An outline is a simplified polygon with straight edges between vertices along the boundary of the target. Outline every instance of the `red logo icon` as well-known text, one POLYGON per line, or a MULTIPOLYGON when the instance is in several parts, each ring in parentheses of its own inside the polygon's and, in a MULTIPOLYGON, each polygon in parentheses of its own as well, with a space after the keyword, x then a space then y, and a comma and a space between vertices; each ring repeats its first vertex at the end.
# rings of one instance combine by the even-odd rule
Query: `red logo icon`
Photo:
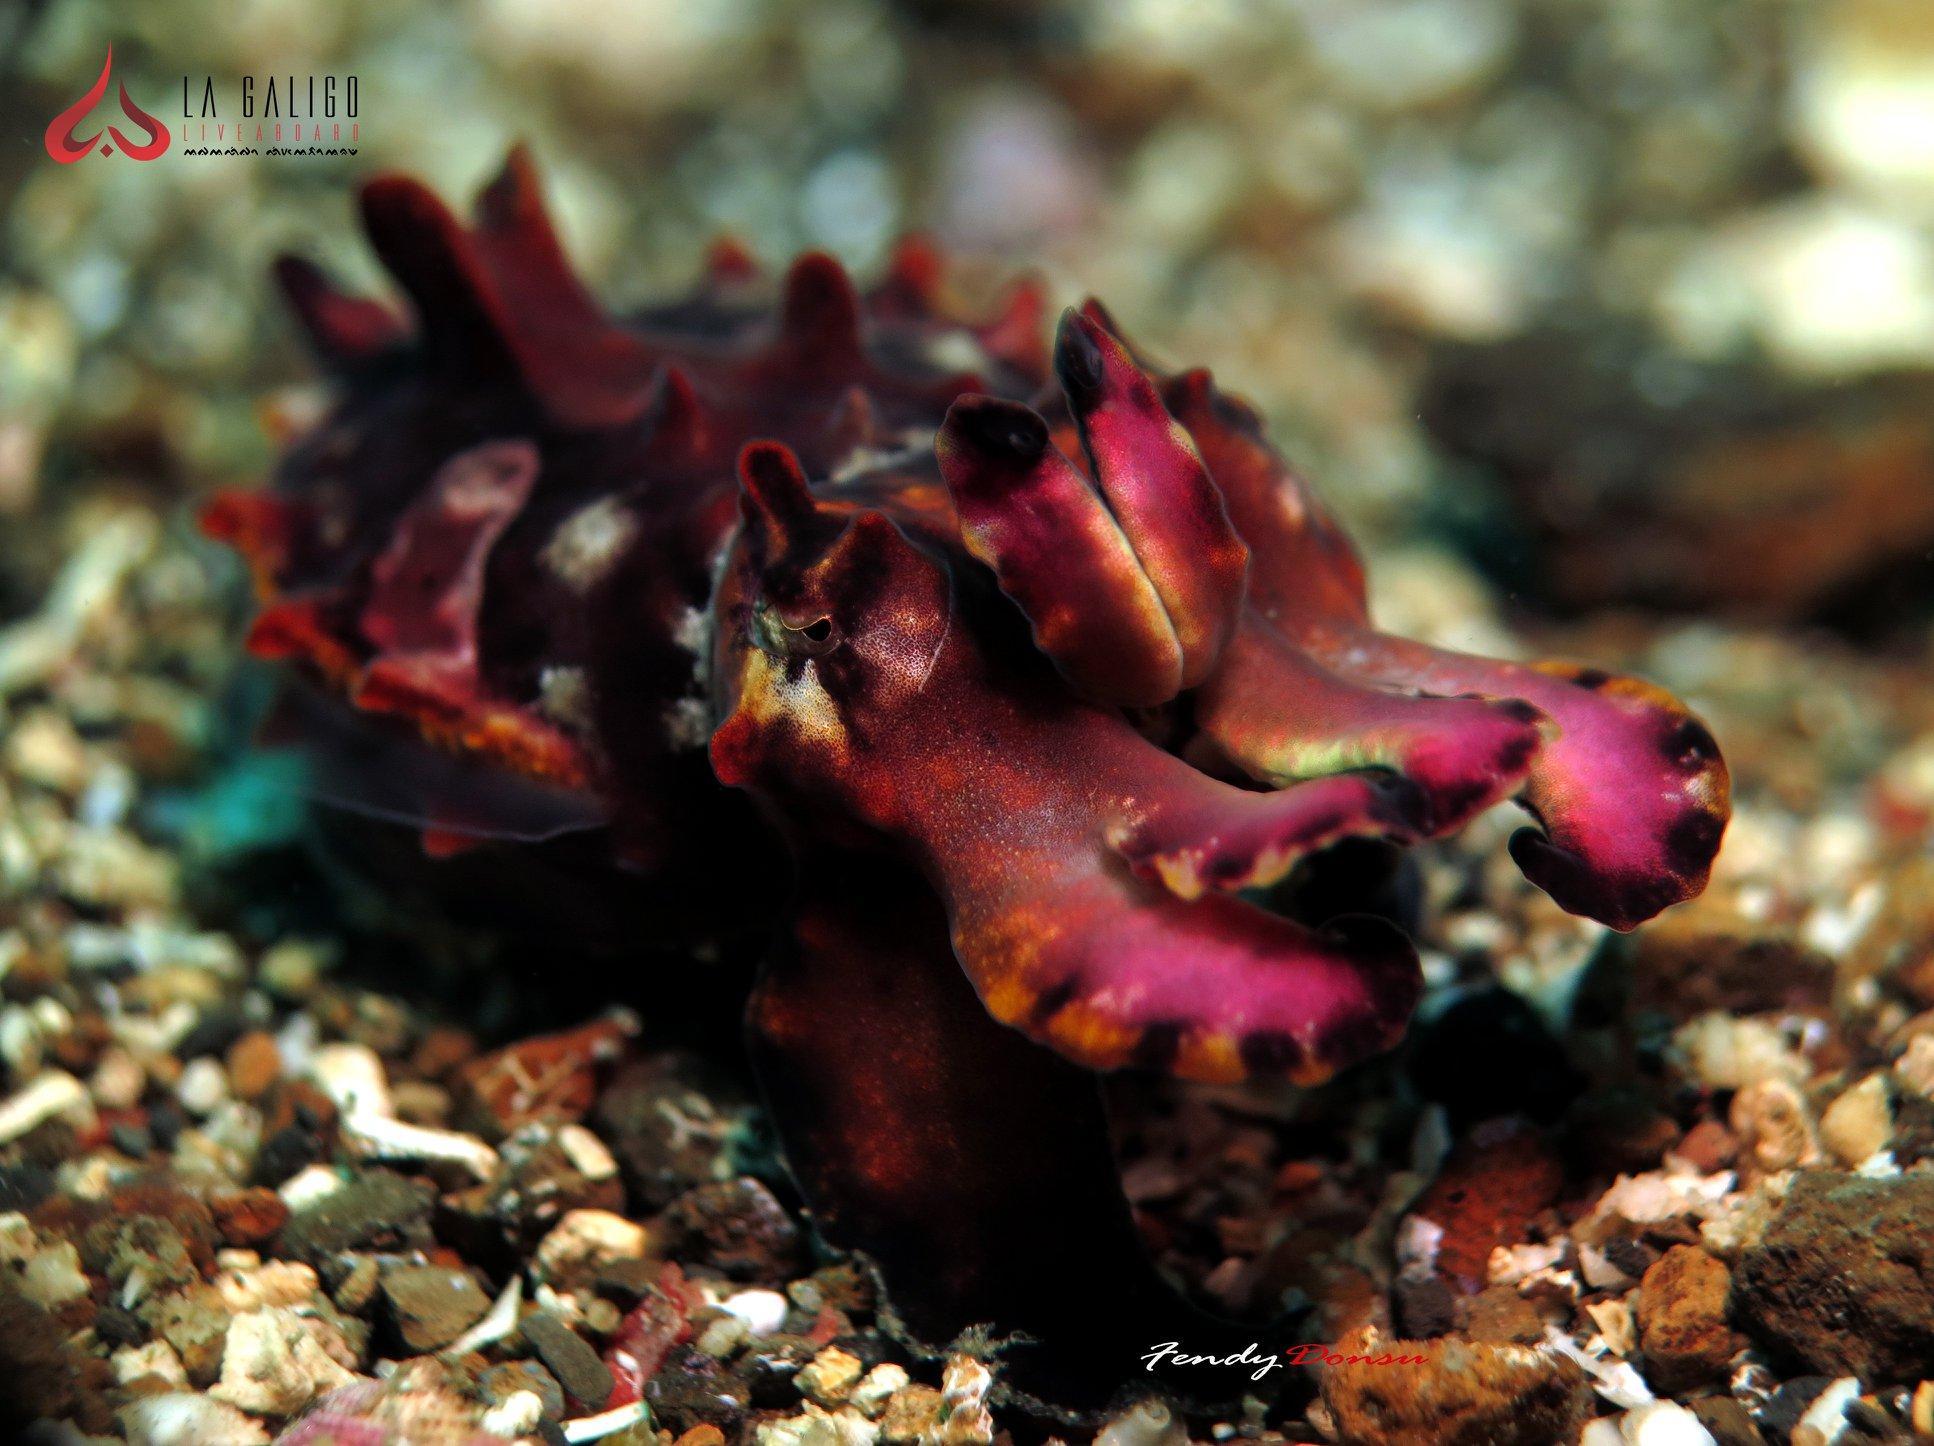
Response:
POLYGON ((98 143, 102 157, 113 155, 117 146, 121 153, 137 161, 151 160, 166 152, 172 138, 168 126, 133 103, 123 82, 119 87, 119 104, 126 118, 145 133, 146 139, 138 144, 127 137, 118 126, 108 126, 106 133, 112 140, 103 144, 100 130, 82 140, 74 134, 106 92, 112 67, 111 44, 101 74, 90 90, 76 103, 55 117, 44 134, 47 153, 60 164, 73 164, 94 151, 98 143))

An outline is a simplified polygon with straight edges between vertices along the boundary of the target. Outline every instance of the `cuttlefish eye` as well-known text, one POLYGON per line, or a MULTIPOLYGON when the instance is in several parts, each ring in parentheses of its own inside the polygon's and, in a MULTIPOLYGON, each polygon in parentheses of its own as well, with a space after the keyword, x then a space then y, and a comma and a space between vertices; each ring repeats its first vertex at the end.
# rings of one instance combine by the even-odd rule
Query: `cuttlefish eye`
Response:
POLYGON ((754 609, 752 628, 754 640, 764 651, 778 656, 817 657, 832 651, 844 640, 842 631, 831 615, 807 613, 793 618, 768 603, 754 609))
POLYGON ((811 655, 818 655, 830 651, 841 639, 840 631, 831 616, 821 616, 801 627, 786 626, 787 642, 792 649, 811 655))

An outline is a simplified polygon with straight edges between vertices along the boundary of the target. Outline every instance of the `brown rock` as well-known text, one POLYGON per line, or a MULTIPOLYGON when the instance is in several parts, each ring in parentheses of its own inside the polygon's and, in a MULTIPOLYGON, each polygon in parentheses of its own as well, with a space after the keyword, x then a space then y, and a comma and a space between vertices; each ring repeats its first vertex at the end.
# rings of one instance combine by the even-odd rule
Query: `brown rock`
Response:
POLYGON ((1465 1333, 1474 1341, 1498 1344, 1507 1343, 1534 1344, 1544 1337, 1544 1320, 1535 1306, 1512 1286, 1495 1286, 1466 1300, 1463 1312, 1465 1333))
POLYGON ((611 1301, 627 1311, 634 1307, 657 1281, 662 1265, 661 1261, 649 1258, 631 1257, 602 1263, 597 1266, 591 1287, 598 1296, 611 1301))
POLYGON ((395 1268, 385 1273, 380 1286, 391 1321, 406 1349, 420 1355, 438 1350, 455 1340, 487 1311, 491 1300, 467 1272, 426 1265, 395 1268))
POLYGON ((117 1224, 107 1236, 104 1272, 112 1286, 121 1287, 137 1275, 148 1282, 148 1289, 177 1287, 197 1282, 201 1275, 180 1233, 170 1221, 154 1215, 136 1215, 117 1224))
POLYGON ((308 1080, 283 1078, 271 1083, 260 1105, 263 1117, 262 1144, 255 1161, 254 1184, 277 1186, 306 1166, 329 1158, 337 1136, 338 1113, 333 1102, 308 1080))
POLYGON ((1636 1311, 1648 1379, 1660 1390, 1676 1392, 1697 1384, 1722 1379, 1740 1342, 1725 1320, 1731 1275, 1723 1263, 1695 1246, 1674 1246, 1643 1274, 1636 1311))
POLYGON ((566 1410, 565 1392, 553 1376, 539 1363, 533 1360, 513 1360, 488 1368, 478 1379, 478 1387, 486 1401, 496 1405, 518 1391, 528 1391, 538 1396, 543 1405, 544 1413, 553 1418, 561 1418, 566 1410))
POLYGON ((764 1185, 749 1177, 703 1185, 684 1194, 665 1212, 664 1221, 674 1237, 703 1242, 707 1262, 736 1279, 767 1281, 786 1278, 796 1263, 801 1244, 798 1227, 764 1185))
POLYGON ((191 1384, 205 1388, 214 1384, 220 1371, 227 1330, 232 1315, 217 1290, 204 1284, 180 1292, 152 1297, 137 1308, 137 1315, 159 1336, 171 1346, 181 1360, 191 1384))
POLYGON ((265 1138, 285 1128, 301 1128, 312 1132, 325 1141, 333 1141, 338 1113, 335 1103, 310 1081, 303 1079, 278 1079, 267 1089, 263 1107, 263 1132, 265 1138))
POLYGON ((590 1121, 619 1162, 631 1199, 642 1208, 661 1209, 685 1189, 715 1178, 722 1137, 717 1129, 692 1129, 687 1122, 697 1115, 700 1119, 734 1101, 737 1091, 710 1062, 685 1051, 655 1051, 646 1057, 625 1062, 615 1073, 599 1097, 590 1121))
POLYGON ((313 1264, 344 1250, 421 1248, 429 1243, 428 1217, 435 1197, 428 1186, 386 1170, 368 1170, 357 1173, 344 1185, 294 1213, 278 1236, 278 1252, 313 1264))
POLYGON ((332 1300, 342 1310, 356 1316, 364 1313, 376 1299, 380 1284, 380 1268, 376 1258, 366 1255, 347 1255, 337 1258, 336 1264, 341 1273, 332 1290, 332 1300))
POLYGON ((900 1390, 890 1400, 881 1418, 881 1439, 893 1446, 903 1446, 928 1439, 929 1433, 937 1431, 943 1406, 942 1393, 936 1389, 922 1384, 912 1384, 900 1390))
POLYGON ((1544 1350, 1513 1345, 1494 1346, 1451 1340, 1432 1342, 1387 1341, 1368 1328, 1333 1348, 1346 1359, 1322 1369, 1319 1388, 1346 1446, 1546 1446, 1573 1438, 1589 1407, 1590 1392, 1581 1368, 1568 1358, 1544 1350))
POLYGON ((1917 1380, 1926 1375, 1934 1356, 1934 1176, 1914 1174, 1884 1180, 1808 1170, 1798 1175, 1787 1198, 1760 1243, 1744 1252, 1734 1279, 1730 1305, 1734 1319, 1759 1343, 1780 1360, 1833 1376, 1854 1375, 1870 1386, 1917 1380))
POLYGON ((1632 1005, 1683 1022, 1710 1011, 1743 1014, 1779 1011, 1825 1015, 1829 1009, 1834 972, 1832 959, 1778 932, 1756 937, 1717 931, 1694 920, 1682 922, 1669 916, 1637 936, 1632 967, 1632 1005))
POLYGON ((874 1309, 876 1304, 874 1279, 868 1272, 849 1260, 843 1260, 820 1268, 809 1277, 823 1304, 849 1314, 874 1309))
POLYGON ((1443 1230, 1435 1262, 1436 1272, 1468 1293, 1483 1288, 1491 1249, 1525 1240, 1532 1219, 1558 1200, 1564 1181, 1562 1165, 1539 1131, 1522 1121, 1502 1120, 1478 1127, 1454 1148, 1438 1175, 1413 1205, 1409 1214, 1432 1222, 1443 1230))
POLYGON ((252 1102, 262 1097, 281 1075, 282 1063, 279 1049, 272 1035, 263 1030, 251 1030, 240 1035, 227 1050, 226 1062, 230 1087, 236 1098, 252 1102))
POLYGON ((617 1060, 637 1029, 636 1021, 626 1014, 614 1014, 572 1030, 530 1038, 469 1061, 452 1075, 459 1123, 499 1139, 524 1125, 539 1121, 558 1123, 581 1121, 596 1099, 599 1069, 617 1060))
POLYGON ((1693 1126, 1679 1143, 1674 1152, 1702 1173, 1712 1174, 1731 1166, 1738 1156, 1739 1141, 1725 1125, 1715 1120, 1704 1120, 1693 1126))
POLYGON ((570 1398, 584 1408, 594 1409, 603 1406, 615 1383, 611 1371, 585 1341, 555 1316, 539 1310, 526 1317, 521 1324, 524 1338, 570 1398))
POLYGON ((32 1212, 31 1219, 38 1228, 63 1235, 77 1244, 89 1272, 105 1272, 130 1223, 144 1216, 164 1223, 185 1247, 196 1271, 205 1274, 212 1270, 217 1234, 212 1214, 205 1203, 166 1178, 150 1177, 122 1188, 103 1199, 82 1199, 60 1193, 50 1197, 32 1212))
POLYGON ((287 1221, 290 1213, 287 1205, 275 1191, 262 1187, 212 1192, 207 1201, 224 1244, 231 1246, 254 1248, 273 1238, 287 1221))
POLYGON ((1739 1402, 1728 1396, 1708 1396, 1690 1403, 1690 1408, 1712 1436, 1717 1446, 1765 1446, 1765 1439, 1747 1409, 1739 1402))
POLYGON ((96 1067, 104 1050, 114 1040, 106 1019, 96 1015, 86 1014, 76 1018, 66 1031, 49 1042, 49 1054, 56 1064, 72 1073, 84 1076, 96 1067))
POLYGON ((717 1427, 722 1435, 736 1441, 745 1438, 745 1407, 741 1397, 745 1389, 723 1363, 688 1346, 674 1346, 644 1389, 655 1420, 670 1432, 706 1423, 717 1427))

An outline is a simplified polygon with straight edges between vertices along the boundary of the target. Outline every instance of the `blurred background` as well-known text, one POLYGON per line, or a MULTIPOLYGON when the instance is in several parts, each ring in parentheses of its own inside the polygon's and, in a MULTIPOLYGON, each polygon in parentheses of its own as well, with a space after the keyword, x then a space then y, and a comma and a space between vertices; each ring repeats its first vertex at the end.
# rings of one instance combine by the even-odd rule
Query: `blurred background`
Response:
MULTIPOLYGON (((57 523, 78 490, 114 485, 170 493, 258 476, 274 452, 261 407, 309 375, 265 278, 273 254, 296 249, 367 287, 381 286, 353 219, 355 185, 382 168, 406 168, 465 198, 519 137, 534 145, 572 254, 617 307, 682 287, 709 239, 730 231, 771 264, 814 245, 865 271, 906 230, 928 230, 973 264, 1040 267, 1060 304, 1095 292, 1158 357, 1205 365, 1257 402, 1355 526, 1380 542, 1432 544, 1437 589, 1485 577, 1512 607, 1556 616, 1627 606, 1788 624, 1822 620, 1870 641, 1915 637, 1927 620, 1934 501, 1934 8, 1916 0, 1006 0, 989 3, 763 0, 611 5, 583 0, 356 0, 324 7, 270 0, 21 0, 1 10, 0 519, 57 523), (39 142, 48 119, 86 89, 111 41, 117 78, 163 120, 179 117, 181 78, 322 74, 358 77, 361 134, 355 157, 194 157, 52 165, 39 142)), ((31 604, 62 548, 0 563, 0 612, 31 604)))

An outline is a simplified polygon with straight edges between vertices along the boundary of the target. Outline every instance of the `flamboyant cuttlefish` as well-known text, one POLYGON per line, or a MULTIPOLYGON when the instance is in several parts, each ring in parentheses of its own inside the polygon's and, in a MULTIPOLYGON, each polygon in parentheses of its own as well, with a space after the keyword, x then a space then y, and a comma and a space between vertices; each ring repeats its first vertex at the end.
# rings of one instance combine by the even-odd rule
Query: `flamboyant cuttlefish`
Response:
POLYGON ((1624 930, 1702 889, 1730 811, 1728 775, 1709 731, 1659 688, 1589 667, 1488 661, 1377 632, 1353 546, 1242 404, 1197 370, 1156 369, 1093 301, 1063 314, 1049 346, 1038 286, 1020 284, 990 317, 957 315, 933 250, 906 243, 867 293, 825 254, 803 255, 773 287, 740 248, 720 244, 693 295, 618 321, 606 315, 570 271, 518 152, 463 225, 419 183, 379 178, 361 194, 367 232, 415 315, 337 292, 308 264, 285 260, 279 279, 341 392, 331 412, 291 448, 270 491, 219 498, 206 522, 247 556, 264 599, 250 646, 295 663, 369 718, 472 762, 412 801, 429 849, 448 853, 511 810, 590 806, 640 881, 698 851, 716 872, 781 836, 794 862, 790 899, 748 1011, 749 1039, 787 1161, 826 1238, 871 1256, 910 1338, 939 1344, 975 1323, 1034 1338, 1010 1352, 1007 1379, 1065 1405, 1095 1405, 1157 1340, 1217 1341, 1146 1262, 1111 1157, 1093 1071, 1138 1066, 1210 1082, 1268 1074, 1315 1082, 1396 1042, 1420 991, 1413 947, 1394 925, 1362 915, 1300 921, 1266 907, 1266 892, 1316 851, 1352 838, 1403 845, 1445 834, 1506 797, 1534 818, 1509 844, 1524 874, 1566 908, 1624 930), (762 823, 717 785, 755 797, 762 823))

